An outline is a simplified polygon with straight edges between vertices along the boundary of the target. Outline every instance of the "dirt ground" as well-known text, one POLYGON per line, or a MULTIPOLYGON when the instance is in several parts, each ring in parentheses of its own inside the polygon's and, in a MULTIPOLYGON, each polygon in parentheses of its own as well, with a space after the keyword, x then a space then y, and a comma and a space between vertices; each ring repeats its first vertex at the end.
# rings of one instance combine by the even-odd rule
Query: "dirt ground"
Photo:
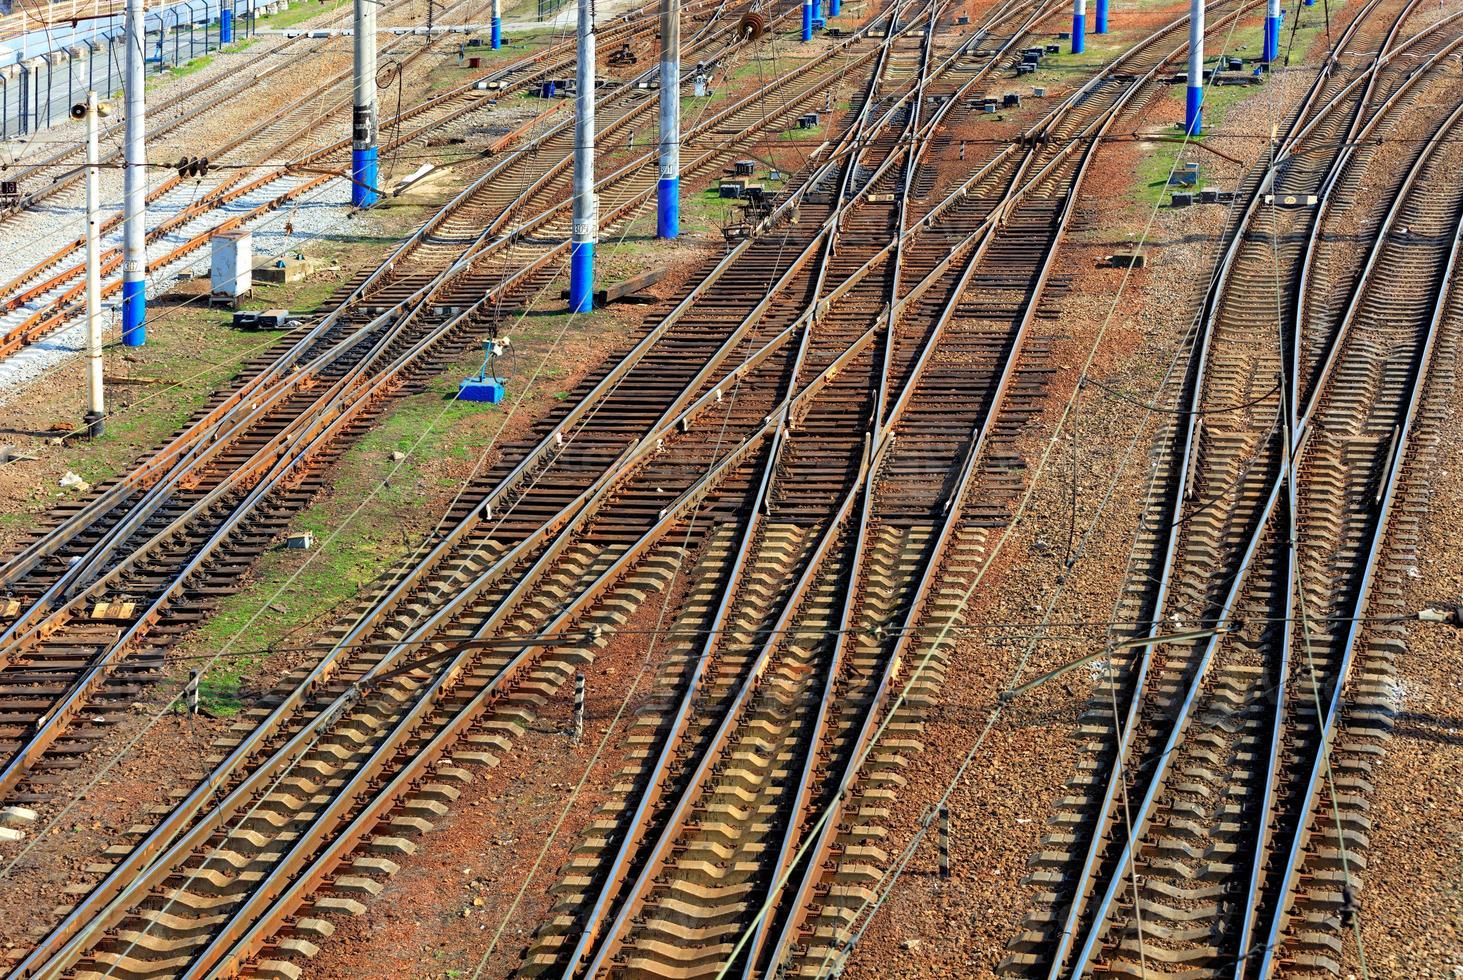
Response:
MULTIPOLYGON (((1017 884, 1080 754, 1073 730, 1090 687, 1081 671, 1024 699, 985 734, 994 699, 1026 656, 1025 677, 1082 655, 1102 630, 1060 625, 1035 642, 1034 622, 1098 624, 1109 619, 1130 551, 1156 417, 1135 426, 1133 406, 1089 388, 1076 397, 1078 425, 1039 471, 1024 519, 1005 534, 965 620, 1000 627, 970 630, 959 645, 921 754, 908 771, 914 789, 896 810, 891 841, 902 847, 937 791, 953 783, 953 878, 937 877, 933 839, 922 844, 847 964, 847 977, 991 976, 1033 894, 1017 884), (1082 557, 1062 576, 1071 541, 1082 557), (957 781, 957 768, 976 744, 970 769, 957 781)), ((347 978, 500 976, 508 972, 549 905, 548 889, 606 791, 593 777, 571 809, 563 808, 602 736, 612 745, 590 774, 616 773, 622 756, 607 716, 633 690, 641 651, 626 641, 606 649, 596 667, 608 680, 591 694, 589 736, 581 746, 568 743, 564 717, 546 713, 495 769, 482 771, 363 916, 345 922, 311 965, 310 976, 347 978)), ((1125 388, 1158 380, 1177 355, 1196 274, 1211 265, 1218 210, 1157 213, 1141 198, 1143 163, 1165 146, 1141 135, 1169 133, 1181 102, 1159 100, 1133 126, 1136 135, 1102 147, 1095 170, 1121 179, 1090 181, 1081 205, 1085 228, 1064 247, 1056 272, 1072 284, 1049 328, 1052 367, 1044 412, 1030 425, 1021 447, 1033 465, 1054 447, 1053 434, 1090 356, 1092 377, 1125 388), (1130 275, 1099 261, 1141 237, 1149 265, 1130 275)), ((1452 977, 1463 964, 1463 895, 1458 886, 1463 756, 1455 635, 1418 627, 1402 675, 1406 708, 1375 796, 1378 825, 1362 922, 1374 977, 1452 977)), ((12 547, 65 492, 57 483, 66 472, 106 480, 176 425, 180 411, 224 382, 255 348, 223 327, 217 315, 180 315, 149 349, 113 366, 134 380, 116 391, 138 422, 100 444, 52 440, 76 419, 78 379, 68 377, 0 410, 0 438, 38 459, 0 467, 0 544, 12 547)), ((9 923, 53 921, 59 889, 86 880, 89 855, 127 839, 123 832, 194 772, 227 721, 164 716, 138 741, 159 703, 154 699, 113 730, 96 755, 122 760, 19 867, 0 899, 0 917, 9 923)), ((387 538, 420 536, 463 483, 493 460, 493 446, 518 438, 591 368, 623 348, 641 314, 623 307, 602 313, 562 342, 535 341, 519 353, 548 380, 513 410, 452 432, 474 451, 427 460, 412 479, 413 509, 403 517, 383 508, 355 518, 387 538)), ((1463 449, 1443 447, 1412 600, 1421 603, 1463 596, 1463 563, 1450 535, 1463 510, 1463 449)), ((340 610, 336 605, 304 615, 300 596, 269 600, 274 584, 294 570, 288 555, 261 569, 240 589, 251 608, 279 601, 254 627, 269 635, 318 633, 340 610)), ((312 508, 325 522, 342 523, 387 467, 380 446, 343 458, 312 508)), ((707 236, 679 245, 638 241, 635 261, 671 269, 654 291, 667 297, 720 246, 707 236)), ((1263 131, 1308 80, 1298 70, 1230 109, 1225 124, 1246 135, 1263 131)), ((260 689, 299 662, 278 654, 250 665, 237 680, 243 690, 260 689)), ((1114 17, 1114 29, 1134 38, 1171 17, 1177 4, 1114 17)), ((1267 141, 1252 136, 1223 142, 1226 154, 1256 160, 1267 141)), ((368 264, 379 244, 342 249, 343 273, 368 264)), ((415 212, 387 213, 370 235, 397 235, 415 212)), ((177 668, 218 641, 205 635, 176 649, 177 668)), ((363 582, 398 554, 384 545, 360 570, 363 582)), ((1233 179, 1236 164, 1204 157, 1211 180, 1233 179)), ((25 945, 20 928, 6 931, 0 949, 25 945)))

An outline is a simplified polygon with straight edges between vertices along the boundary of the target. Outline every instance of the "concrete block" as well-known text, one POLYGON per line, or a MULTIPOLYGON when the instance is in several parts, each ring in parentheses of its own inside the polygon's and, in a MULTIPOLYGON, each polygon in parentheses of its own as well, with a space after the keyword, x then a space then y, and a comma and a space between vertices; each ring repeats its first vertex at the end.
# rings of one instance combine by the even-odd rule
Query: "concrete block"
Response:
POLYGON ((22 828, 32 825, 38 820, 38 814, 35 810, 20 806, 11 806, 0 810, 0 826, 22 828))

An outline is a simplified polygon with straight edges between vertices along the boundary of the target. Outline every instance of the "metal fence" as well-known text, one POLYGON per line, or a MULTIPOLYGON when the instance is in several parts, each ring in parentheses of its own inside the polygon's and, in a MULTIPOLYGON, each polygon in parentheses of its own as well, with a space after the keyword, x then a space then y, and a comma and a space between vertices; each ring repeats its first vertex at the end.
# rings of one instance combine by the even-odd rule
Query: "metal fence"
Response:
MULTIPOLYGON (((66 120, 69 108, 93 89, 105 98, 121 90, 123 74, 123 29, 119 23, 97 24, 82 37, 68 31, 68 42, 45 52, 20 50, 19 64, 0 65, 0 141, 23 136, 66 120)), ((255 34, 257 0, 180 0, 170 6, 144 15, 148 72, 154 74, 210 54, 221 47, 219 18, 222 10, 230 10, 236 40, 255 34)), ((17 42, 12 40, 6 48, 13 51, 17 42)))

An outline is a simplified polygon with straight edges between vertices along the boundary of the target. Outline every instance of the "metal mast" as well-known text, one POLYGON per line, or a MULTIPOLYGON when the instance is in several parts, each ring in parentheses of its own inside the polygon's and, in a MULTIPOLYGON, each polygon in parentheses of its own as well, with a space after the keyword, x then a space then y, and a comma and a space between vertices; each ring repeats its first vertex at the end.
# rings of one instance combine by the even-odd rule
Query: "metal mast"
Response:
POLYGON ((1205 26, 1204 17, 1204 0, 1191 0, 1191 11, 1189 41, 1189 57, 1186 96, 1185 133, 1191 136, 1200 136, 1204 79, 1203 74, 1204 52, 1203 47, 1205 26))
POLYGON ((142 346, 146 339, 146 268, 145 235, 147 181, 145 136, 144 55, 145 33, 143 0, 127 0, 125 14, 125 69, 124 82, 126 109, 125 133, 124 204, 124 271, 122 293, 122 339, 125 346, 142 346))
POLYGON ((86 267, 87 365, 88 387, 87 410, 84 419, 89 435, 94 438, 102 435, 105 418, 102 321, 100 279, 100 219, 98 114, 102 111, 94 91, 89 91, 84 109, 87 130, 86 153, 86 232, 85 261, 86 267))
POLYGON ((571 248, 570 311, 576 313, 593 311, 593 265, 598 226, 597 202, 594 190, 595 102, 595 39, 592 0, 578 0, 578 48, 574 172, 574 200, 571 248))
POLYGON ((377 202, 378 167, 376 78, 376 0, 354 0, 354 93, 351 203, 357 207, 367 207, 377 202))
POLYGON ((657 236, 664 239, 677 238, 679 230, 679 143, 680 36, 679 32, 680 0, 660 0, 660 29, 662 42, 659 97, 660 125, 657 236))

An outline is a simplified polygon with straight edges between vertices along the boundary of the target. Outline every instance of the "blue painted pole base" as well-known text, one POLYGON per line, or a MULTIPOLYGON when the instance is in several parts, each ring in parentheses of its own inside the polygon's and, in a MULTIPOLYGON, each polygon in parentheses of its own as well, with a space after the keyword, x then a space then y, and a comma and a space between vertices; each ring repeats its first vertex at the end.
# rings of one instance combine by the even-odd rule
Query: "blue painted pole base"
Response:
POLYGON ((1071 41, 1071 53, 1076 54, 1084 53, 1085 45, 1085 14, 1078 13, 1073 15, 1073 27, 1071 41))
POLYGON ((492 50, 500 50, 502 42, 501 17, 493 17, 491 23, 491 46, 492 50))
POLYGON ((806 43, 812 41, 813 8, 810 3, 805 3, 802 7, 802 25, 801 38, 802 42, 806 43))
POLYGON ((122 294, 122 343, 128 347, 140 347, 146 343, 146 288, 145 279, 132 280, 123 281, 122 294))
POLYGON ((593 311, 593 274, 594 242, 571 242, 571 255, 569 309, 571 313, 588 313, 593 311))
POLYGON ((1266 17, 1263 50, 1263 61, 1267 64, 1277 60, 1280 31, 1280 19, 1276 17, 1266 17))
POLYGON ((679 236, 679 178, 660 178, 658 182, 657 237, 663 239, 673 239, 679 236))
POLYGON ((227 44, 232 43, 234 39, 233 22, 233 11, 227 7, 223 7, 220 12, 220 44, 227 44))
POLYGON ((1202 126, 1202 109, 1203 87, 1190 85, 1186 88, 1185 132, 1190 136, 1200 136, 1202 126))
POLYGON ((375 204, 379 197, 376 191, 378 176, 378 149, 374 146, 364 149, 352 149, 352 175, 351 202, 354 207, 363 208, 375 204))
POLYGON ((1109 10, 1109 0, 1097 0, 1096 4, 1094 30, 1094 34, 1104 35, 1108 33, 1109 10))
POLYGON ((841 0, 829 0, 829 7, 828 14, 830 18, 840 16, 841 4, 841 0))

